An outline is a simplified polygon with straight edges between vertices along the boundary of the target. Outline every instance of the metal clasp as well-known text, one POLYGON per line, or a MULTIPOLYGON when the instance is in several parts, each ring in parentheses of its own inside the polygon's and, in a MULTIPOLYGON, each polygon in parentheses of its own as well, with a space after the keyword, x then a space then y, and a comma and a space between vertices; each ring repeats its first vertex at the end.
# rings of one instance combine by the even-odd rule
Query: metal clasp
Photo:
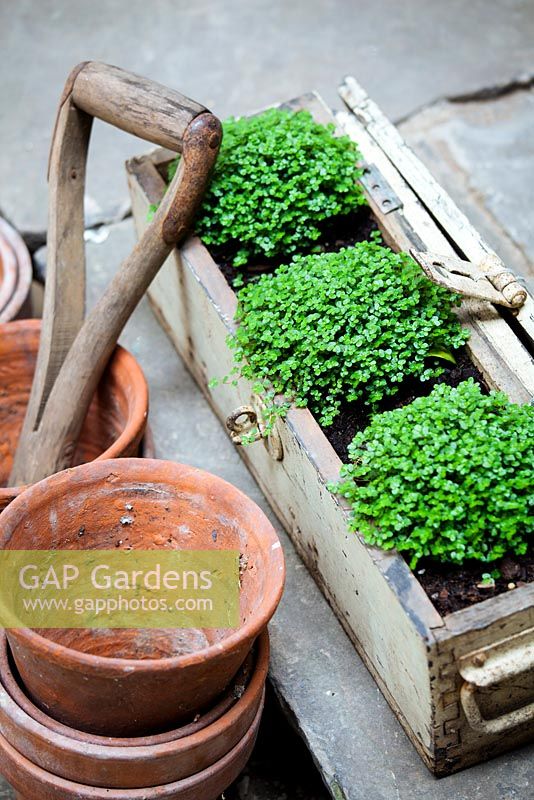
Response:
POLYGON ((490 255, 478 264, 462 260, 454 256, 445 256, 429 252, 423 252, 412 249, 411 254, 430 280, 464 296, 488 301, 509 308, 519 308, 524 304, 527 298, 527 291, 518 281, 516 276, 506 268, 497 256, 490 255))
POLYGON ((398 209, 402 208, 403 203, 387 182, 374 163, 365 163, 363 166, 363 173, 359 181, 364 187, 367 193, 381 210, 382 214, 386 215, 398 209))
POLYGON ((226 418, 226 426, 230 433, 230 437, 235 444, 243 445, 243 437, 248 436, 255 430, 252 441, 257 441, 262 438, 262 433, 256 412, 252 407, 244 405, 237 408, 226 418))

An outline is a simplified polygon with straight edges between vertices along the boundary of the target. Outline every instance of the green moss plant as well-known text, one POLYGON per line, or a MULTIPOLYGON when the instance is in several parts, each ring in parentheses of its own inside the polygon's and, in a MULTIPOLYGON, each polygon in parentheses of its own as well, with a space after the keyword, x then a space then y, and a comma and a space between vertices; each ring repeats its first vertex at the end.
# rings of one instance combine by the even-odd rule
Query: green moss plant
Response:
POLYGON ((468 337, 451 309, 459 299, 445 289, 430 282, 407 254, 397 254, 380 244, 378 234, 371 240, 337 252, 295 257, 293 261, 241 289, 238 294, 237 332, 229 341, 243 377, 268 382, 276 394, 283 394, 300 406, 308 405, 324 427, 331 424, 345 401, 360 401, 372 409, 387 395, 395 394, 406 377, 415 376, 424 381, 443 372, 438 356, 451 358, 451 350, 462 345, 468 337))
POLYGON ((534 461, 534 407, 513 405, 503 393, 482 394, 479 386, 470 379, 455 388, 438 384, 427 397, 419 398, 403 408, 375 415, 367 428, 356 435, 349 449, 351 462, 342 468, 342 481, 337 489, 349 502, 352 508, 351 528, 361 532, 369 544, 406 553, 412 569, 423 556, 460 565, 470 559, 490 563, 508 554, 517 556, 526 553, 534 531, 533 465, 534 461))
MULTIPOLYGON (((255 116, 226 120, 223 125, 223 141, 210 183, 196 221, 196 230, 207 246, 235 245, 234 266, 244 265, 252 258, 270 258, 283 253, 289 256, 297 252, 309 252, 321 234, 321 223, 337 215, 346 214, 365 201, 358 179, 363 172, 357 167, 359 155, 356 145, 347 137, 334 137, 334 125, 327 126, 316 123, 308 111, 291 112, 279 109, 271 109, 255 116)), ((173 177, 178 163, 178 159, 170 164, 169 179, 173 177)))

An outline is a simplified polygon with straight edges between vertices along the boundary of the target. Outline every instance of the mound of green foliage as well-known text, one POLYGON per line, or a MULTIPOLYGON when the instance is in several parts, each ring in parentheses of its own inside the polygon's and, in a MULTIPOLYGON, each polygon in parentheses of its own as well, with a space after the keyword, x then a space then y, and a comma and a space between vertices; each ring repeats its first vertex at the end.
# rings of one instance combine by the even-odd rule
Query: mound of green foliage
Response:
POLYGON ((396 394, 401 381, 408 376, 417 376, 423 381, 444 371, 433 355, 450 356, 449 350, 461 346, 468 338, 451 309, 459 300, 447 290, 430 282, 409 255, 395 253, 380 244, 378 234, 372 239, 334 253, 294 257, 293 261, 240 290, 237 317, 239 327, 229 345, 236 349, 235 358, 244 377, 269 382, 277 394, 284 394, 300 405, 308 405, 324 426, 331 424, 343 401, 361 401, 372 408, 386 395, 396 394))
MULTIPOLYGON (((347 213, 366 201, 357 180, 362 174, 356 165, 359 155, 355 144, 347 137, 333 137, 334 125, 326 126, 316 123, 308 111, 293 112, 273 108, 257 116, 226 120, 223 125, 223 141, 210 183, 196 222, 196 229, 206 245, 235 244, 238 249, 234 262, 235 266, 246 264, 250 257, 271 257, 281 253, 308 252, 320 235, 320 224, 331 217, 347 213)), ((169 180, 173 177, 178 162, 172 162, 169 171, 169 180)))
POLYGON ((412 569, 423 555, 459 564, 470 558, 489 563, 507 554, 524 555, 534 530, 534 495, 532 491, 534 455, 534 407, 513 405, 502 393, 481 394, 479 386, 470 379, 455 388, 438 384, 429 395, 399 409, 374 416, 368 427, 356 435, 349 449, 351 463, 342 468, 343 481, 336 489, 349 500, 353 513, 351 527, 361 532, 369 543, 385 549, 395 548, 406 553, 412 569))

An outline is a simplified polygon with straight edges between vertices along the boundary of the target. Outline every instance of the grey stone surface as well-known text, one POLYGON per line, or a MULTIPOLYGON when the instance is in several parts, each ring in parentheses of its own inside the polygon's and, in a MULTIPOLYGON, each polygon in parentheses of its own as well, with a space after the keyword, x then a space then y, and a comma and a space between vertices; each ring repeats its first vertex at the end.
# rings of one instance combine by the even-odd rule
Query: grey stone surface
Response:
MULTIPOLYGON (((284 597, 271 626, 272 648, 271 681, 308 747, 335 800, 485 800, 524 800, 534 795, 534 745, 438 781, 427 771, 291 544, 257 486, 154 317, 145 298, 129 322, 121 339, 143 366, 150 388, 150 415, 158 456, 188 463, 206 469, 234 483, 256 501, 271 518, 281 537, 287 561, 287 585, 284 597)), ((109 228, 109 237, 100 244, 87 244, 91 305, 134 242, 133 223, 129 220, 109 228)), ((242 800, 272 800, 270 793, 256 794, 249 783, 249 792, 236 795, 242 800)))
MULTIPOLYGON (((335 105, 337 84, 344 74, 353 72, 389 115, 399 117, 436 98, 501 81, 533 68, 534 11, 530 0, 450 0, 430 3, 425 0, 377 0, 368 3, 345 0, 159 0, 22 0, 0 3, 0 101, 3 112, 0 130, 0 206, 20 229, 46 228, 46 161, 56 106, 67 74, 79 60, 100 59, 149 76, 178 89, 213 108, 220 115, 237 114, 317 88, 335 105)), ((95 126, 88 182, 92 209, 114 209, 127 195, 121 161, 147 146, 99 123, 95 126)))
POLYGON ((534 159, 534 90, 522 89, 498 98, 459 103, 441 102, 414 115, 400 126, 401 132, 440 182, 449 192, 474 224, 504 260, 527 279, 530 289, 534 292, 534 229, 531 210, 534 205, 534 184, 532 180, 534 159))
MULTIPOLYGON (((43 231, 46 226, 46 161, 55 110, 66 74, 75 63, 92 57, 145 74, 204 102, 222 117, 244 112, 317 87, 332 105, 339 105, 335 89, 342 75, 352 72, 391 117, 402 117, 433 100, 504 81, 533 69, 534 8, 530 0, 451 0, 441 2, 382 0, 361 4, 346 0, 195 0, 91 0, 20 0, 0 3, 0 46, 2 122, 0 129, 0 207, 22 230, 43 231)), ((151 389, 151 419, 159 455, 209 469, 241 487, 265 509, 279 529, 288 561, 287 591, 272 625, 272 681, 332 791, 351 800, 521 800, 534 796, 534 747, 526 748, 438 782, 427 772, 269 508, 210 409, 143 301, 128 325, 123 340, 144 367, 151 389)), ((484 226, 497 249, 518 246, 530 254, 528 215, 531 184, 516 153, 531 154, 530 107, 524 107, 526 92, 508 97, 506 106, 474 104, 447 106, 450 116, 437 119, 418 114, 406 123, 406 133, 461 204, 479 192, 484 204, 474 204, 475 222, 484 226), (430 146, 440 125, 446 127, 447 156, 430 146), (459 167, 449 182, 449 161, 459 167), (472 187, 464 175, 468 169, 475 179, 472 187), (419 126, 426 133, 416 141, 419 126)), ((97 123, 91 149, 87 204, 92 223, 112 218, 128 197, 122 161, 148 145, 97 123)), ((92 293, 101 287, 134 241, 131 221, 104 228, 87 248, 92 293)), ((242 800, 267 800, 244 781, 236 795, 242 800)), ((12 797, 6 784, 0 786, 0 799, 12 797)))

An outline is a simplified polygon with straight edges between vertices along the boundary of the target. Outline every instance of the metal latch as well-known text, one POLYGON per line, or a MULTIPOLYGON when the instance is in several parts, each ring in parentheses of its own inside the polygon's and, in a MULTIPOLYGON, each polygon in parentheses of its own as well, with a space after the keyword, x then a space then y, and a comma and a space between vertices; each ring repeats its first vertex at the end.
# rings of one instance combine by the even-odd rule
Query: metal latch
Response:
POLYGON ((435 283, 465 296, 488 301, 509 308, 519 308, 524 304, 527 298, 527 291, 518 281, 515 275, 507 269, 497 256, 488 254, 487 258, 478 264, 462 260, 453 256, 444 256, 429 252, 423 252, 412 249, 411 254, 429 278, 435 283))
POLYGON ((380 208, 384 215, 403 207, 403 203, 387 182, 374 163, 365 163, 363 166, 363 174, 360 179, 360 183, 364 186, 365 190, 372 199, 380 208))

